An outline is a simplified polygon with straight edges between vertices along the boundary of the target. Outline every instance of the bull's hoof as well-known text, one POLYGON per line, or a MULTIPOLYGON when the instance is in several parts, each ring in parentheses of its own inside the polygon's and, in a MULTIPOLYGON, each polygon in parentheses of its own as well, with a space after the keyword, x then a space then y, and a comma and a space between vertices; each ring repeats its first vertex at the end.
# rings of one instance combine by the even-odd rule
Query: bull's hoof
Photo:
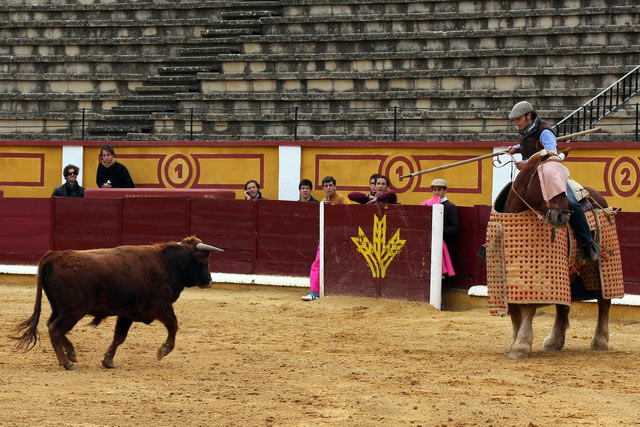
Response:
POLYGON ((66 369, 64 370, 77 370, 77 368, 75 364, 69 362, 64 364, 63 363, 63 367, 66 369))
POLYGON ((171 352, 171 348, 166 344, 163 344, 162 346, 158 348, 157 355, 157 359, 160 360, 171 352))
POLYGON ((116 367, 112 360, 110 360, 104 359, 102 362, 102 366, 109 369, 113 369, 116 367))

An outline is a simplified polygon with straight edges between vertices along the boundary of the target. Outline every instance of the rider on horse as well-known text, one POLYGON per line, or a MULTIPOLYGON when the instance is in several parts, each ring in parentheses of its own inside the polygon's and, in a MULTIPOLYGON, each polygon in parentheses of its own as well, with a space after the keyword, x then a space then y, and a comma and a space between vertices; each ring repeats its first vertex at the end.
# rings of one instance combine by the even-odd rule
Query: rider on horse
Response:
MULTIPOLYGON (((532 155, 543 149, 557 153, 556 136, 551 126, 539 118, 531 104, 525 100, 514 105, 508 117, 516 124, 521 135, 520 144, 510 147, 509 154, 521 152, 523 160, 515 162, 516 167, 519 171, 532 155)), ((571 213, 569 222, 574 231, 577 240, 587 262, 598 260, 600 249, 598 243, 594 242, 584 211, 577 201, 572 188, 567 184, 566 192, 571 213)))

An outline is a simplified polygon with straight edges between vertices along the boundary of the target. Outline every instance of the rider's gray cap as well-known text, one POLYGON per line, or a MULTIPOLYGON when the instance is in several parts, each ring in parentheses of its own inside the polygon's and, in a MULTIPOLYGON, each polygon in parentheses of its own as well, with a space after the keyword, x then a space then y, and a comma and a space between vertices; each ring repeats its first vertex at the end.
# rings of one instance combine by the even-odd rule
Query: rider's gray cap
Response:
POLYGON ((525 101, 521 101, 514 105, 508 117, 511 120, 522 116, 528 113, 535 111, 533 107, 529 102, 525 101))

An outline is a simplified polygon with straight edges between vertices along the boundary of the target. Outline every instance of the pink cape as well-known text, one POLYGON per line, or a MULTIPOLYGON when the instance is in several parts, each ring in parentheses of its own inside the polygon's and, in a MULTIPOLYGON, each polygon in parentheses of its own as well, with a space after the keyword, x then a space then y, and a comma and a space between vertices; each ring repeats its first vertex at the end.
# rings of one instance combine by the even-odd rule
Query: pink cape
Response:
MULTIPOLYGON (((454 271, 451 259, 446 243, 443 240, 442 245, 443 245, 442 266, 442 274, 446 274, 450 277, 456 276, 454 271)), ((431 206, 435 204, 439 204, 441 200, 439 196, 435 196, 421 203, 422 206, 431 206)))

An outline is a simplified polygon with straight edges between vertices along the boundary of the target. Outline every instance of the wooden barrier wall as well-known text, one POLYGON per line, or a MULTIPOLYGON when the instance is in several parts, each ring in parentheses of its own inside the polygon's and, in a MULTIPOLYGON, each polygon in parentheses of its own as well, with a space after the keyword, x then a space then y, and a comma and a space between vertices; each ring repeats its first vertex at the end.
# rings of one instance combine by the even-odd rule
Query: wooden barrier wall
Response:
POLYGON ((432 208, 424 206, 398 205, 385 206, 381 205, 349 206, 325 206, 325 274, 325 295, 335 294, 405 299, 410 300, 428 302, 431 259, 431 246, 432 208), (359 252, 357 245, 353 239, 360 237, 364 253, 359 252), (397 255, 392 251, 399 248, 397 255))
MULTIPOLYGON (((225 248, 226 252, 211 256, 211 271, 230 273, 307 276, 318 246, 318 204, 263 200, 258 202, 202 198, 166 198, 88 199, 65 198, 39 199, 0 198, 0 264, 18 264, 35 265, 48 249, 85 249, 116 246, 122 244, 139 244, 180 239, 194 233, 206 242, 225 248)), ((477 260, 477 250, 484 241, 490 208, 486 206, 459 207, 461 234, 451 249, 456 277, 444 281, 445 288, 466 289, 473 285, 486 284, 485 269, 477 260)), ((353 255, 354 242, 350 238, 356 236, 359 226, 371 239, 374 213, 378 206, 327 207, 328 233, 341 234, 342 244, 331 249, 339 260, 347 249, 355 262, 339 264, 334 271, 327 271, 327 283, 339 279, 341 271, 354 280, 370 272, 366 262, 357 252, 353 255), (334 216, 342 210, 347 212, 346 221, 334 216)), ((640 294, 640 212, 622 212, 616 216, 620 240, 626 293, 640 294)), ((427 233, 426 208, 410 205, 399 205, 387 209, 387 240, 392 236, 391 231, 405 227, 407 232, 427 233), (424 225, 424 229, 418 228, 416 221, 424 225)), ((381 282, 373 289, 365 290, 380 296, 402 295, 401 285, 387 289, 381 282)), ((388 271, 395 276, 401 262, 391 263, 388 271)), ((407 246, 411 260, 420 259, 412 246, 407 246)), ((408 271, 415 266, 404 263, 408 271)), ((340 291, 335 288, 328 292, 340 291)))
POLYGON ((37 264, 38 261, 50 247, 50 205, 48 199, 15 199, 1 198, 0 203, 0 263, 7 264, 37 264))
POLYGON ((309 203, 271 201, 249 202, 243 200, 173 197, 145 198, 104 199, 52 198, 52 248, 56 250, 107 247, 130 244, 134 245, 168 241, 177 241, 189 235, 196 235, 205 242, 225 249, 225 253, 214 253, 210 260, 211 272, 304 276, 309 274, 309 268, 315 257, 318 238, 318 204, 309 203))

